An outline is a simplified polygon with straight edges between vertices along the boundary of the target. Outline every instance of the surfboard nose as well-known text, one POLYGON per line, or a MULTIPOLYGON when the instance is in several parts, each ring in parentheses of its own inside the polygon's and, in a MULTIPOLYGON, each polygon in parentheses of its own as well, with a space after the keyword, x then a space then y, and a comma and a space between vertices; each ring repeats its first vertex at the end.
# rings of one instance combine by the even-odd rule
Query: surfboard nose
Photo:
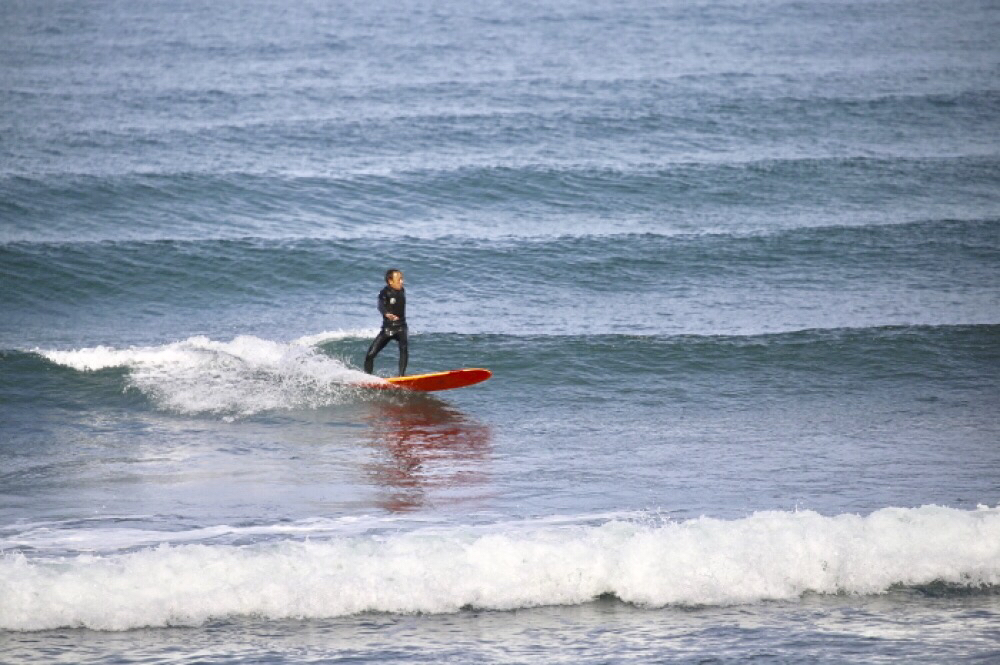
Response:
POLYGON ((487 380, 492 376, 492 372, 484 368, 464 368, 460 369, 426 374, 390 378, 386 380, 394 386, 410 390, 428 392, 447 390, 470 386, 487 380))

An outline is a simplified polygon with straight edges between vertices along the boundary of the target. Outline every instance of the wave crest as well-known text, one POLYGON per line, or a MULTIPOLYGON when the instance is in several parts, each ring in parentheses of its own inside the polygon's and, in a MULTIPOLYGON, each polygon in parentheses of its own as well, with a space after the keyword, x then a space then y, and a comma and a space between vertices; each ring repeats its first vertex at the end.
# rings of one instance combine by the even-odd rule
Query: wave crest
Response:
POLYGON ((117 367, 128 369, 128 387, 138 389, 161 407, 184 414, 212 413, 233 416, 248 416, 262 411, 287 408, 316 408, 342 401, 350 389, 379 380, 350 367, 343 361, 323 354, 312 346, 316 343, 358 334, 354 332, 328 332, 285 343, 244 335, 227 342, 215 341, 201 335, 161 346, 120 349, 102 346, 67 351, 35 350, 52 362, 81 371, 94 371, 117 367))
POLYGON ((796 598, 806 592, 876 594, 898 585, 917 586, 938 582, 966 587, 1000 586, 1000 507, 967 511, 935 506, 911 509, 885 508, 865 517, 849 514, 828 517, 812 512, 761 512, 739 520, 700 519, 664 523, 612 520, 598 526, 541 524, 519 528, 453 527, 307 541, 288 540, 240 546, 203 544, 165 545, 132 552, 32 560, 20 553, 0 557, 0 629, 38 630, 72 625, 105 630, 204 623, 214 617, 252 615, 274 619, 334 617, 370 611, 397 613, 445 613, 469 607, 502 610, 554 604, 580 604, 608 594, 641 606, 734 604, 796 598))

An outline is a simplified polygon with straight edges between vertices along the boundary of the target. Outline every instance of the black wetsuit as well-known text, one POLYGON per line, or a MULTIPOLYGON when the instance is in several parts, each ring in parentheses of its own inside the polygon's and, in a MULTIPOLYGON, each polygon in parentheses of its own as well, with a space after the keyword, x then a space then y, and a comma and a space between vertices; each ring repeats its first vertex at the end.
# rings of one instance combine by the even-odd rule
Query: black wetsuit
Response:
POLYGON ((366 353, 365 362, 365 372, 373 374, 375 358, 391 339, 395 339, 399 346, 399 353, 398 376, 404 376, 408 360, 408 350, 407 327, 405 315, 405 289, 396 290, 387 285, 378 295, 378 310, 383 315, 382 327, 380 331, 366 353), (388 319, 387 314, 392 314, 399 318, 395 320, 388 319))

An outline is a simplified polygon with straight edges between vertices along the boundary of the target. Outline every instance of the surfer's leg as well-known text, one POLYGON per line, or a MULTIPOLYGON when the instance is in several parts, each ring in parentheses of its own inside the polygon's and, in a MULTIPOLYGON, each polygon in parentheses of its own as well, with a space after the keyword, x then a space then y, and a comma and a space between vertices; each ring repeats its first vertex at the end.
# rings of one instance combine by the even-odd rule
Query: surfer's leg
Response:
POLYGON ((372 374, 374 369, 374 361, 377 356, 389 341, 390 337, 384 330, 380 330, 367 351, 364 363, 364 371, 369 374, 372 374))
POLYGON ((399 352, 398 375, 404 377, 408 361, 408 334, 405 327, 395 335, 399 346, 399 352))

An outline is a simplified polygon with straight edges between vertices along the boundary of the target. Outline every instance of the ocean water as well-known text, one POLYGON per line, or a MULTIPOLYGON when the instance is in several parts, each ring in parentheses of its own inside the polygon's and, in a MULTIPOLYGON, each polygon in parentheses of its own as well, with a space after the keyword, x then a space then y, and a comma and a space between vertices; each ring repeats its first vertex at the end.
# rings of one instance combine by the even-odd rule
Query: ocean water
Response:
MULTIPOLYGON (((478 2, 94 2, 0 0, 0 661, 14 663, 258 663, 992 662, 1000 660, 1000 140, 1000 4, 991 0, 798 0, 478 2), (374 300, 389 266, 405 271, 411 336, 410 373, 488 366, 492 380, 460 391, 423 395, 367 390, 360 366, 379 322, 374 300)), ((382 377, 395 371, 396 347, 390 344, 376 363, 382 377)))

